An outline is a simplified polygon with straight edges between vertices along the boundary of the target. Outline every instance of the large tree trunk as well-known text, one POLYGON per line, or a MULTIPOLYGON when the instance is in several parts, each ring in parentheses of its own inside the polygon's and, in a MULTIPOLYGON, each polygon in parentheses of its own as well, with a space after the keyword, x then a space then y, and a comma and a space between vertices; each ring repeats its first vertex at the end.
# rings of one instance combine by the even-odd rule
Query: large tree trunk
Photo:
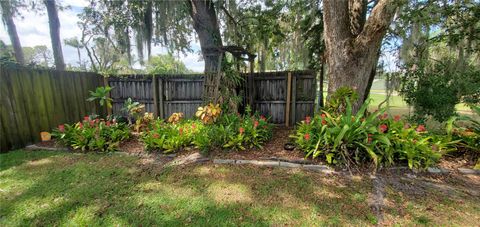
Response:
POLYGON ((220 81, 218 77, 220 76, 219 70, 221 70, 221 63, 223 54, 221 50, 223 46, 215 8, 213 2, 209 0, 188 0, 188 3, 190 14, 193 20, 193 25, 199 39, 202 53, 205 64, 204 70, 206 74, 204 84, 204 102, 215 102, 218 98, 218 90, 220 81))
POLYGON ((6 0, 7 1, 1 0, 0 0, 0 4, 2 12, 2 18, 4 23, 7 28, 8 33, 14 50, 15 58, 18 63, 23 65, 24 63, 24 56, 23 51, 21 45, 13 18, 13 14, 11 6, 10 1, 6 0))
POLYGON ((55 0, 45 0, 44 2, 46 6, 47 12, 48 13, 50 33, 55 64, 57 70, 65 70, 65 66, 62 49, 60 35, 60 24, 58 16, 57 8, 56 7, 55 0))
POLYGON ((359 99, 354 104, 354 110, 357 110, 363 102, 363 98, 369 91, 369 82, 373 69, 376 65, 378 58, 378 52, 380 48, 382 40, 392 20, 398 5, 394 0, 379 0, 370 14, 368 21, 364 22, 366 17, 363 8, 358 9, 358 3, 364 5, 361 7, 366 7, 366 1, 358 0, 339 0, 324 0, 324 20, 326 52, 327 59, 329 80, 328 92, 329 96, 339 88, 345 86, 353 88, 358 94, 359 99), (355 4, 357 8, 348 8, 355 4))

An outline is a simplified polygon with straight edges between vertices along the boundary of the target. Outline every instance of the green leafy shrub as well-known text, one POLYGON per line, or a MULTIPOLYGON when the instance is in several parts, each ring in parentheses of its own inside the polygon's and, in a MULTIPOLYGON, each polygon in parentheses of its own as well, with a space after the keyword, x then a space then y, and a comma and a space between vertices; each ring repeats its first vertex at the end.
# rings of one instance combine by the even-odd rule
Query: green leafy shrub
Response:
POLYGON ((146 150, 158 150, 167 153, 177 151, 180 149, 191 145, 194 138, 199 132, 203 125, 200 121, 196 120, 183 120, 175 124, 167 123, 162 120, 156 120, 150 125, 149 129, 141 133, 140 140, 144 143, 146 150))
POLYGON ((455 117, 450 121, 453 125, 450 126, 452 129, 450 134, 453 139, 461 141, 457 145, 459 150, 468 152, 474 155, 472 157, 477 159, 477 164, 475 168, 480 169, 480 119, 480 106, 471 105, 472 110, 476 116, 473 117, 469 116, 465 116, 455 117), (463 125, 459 125, 459 121, 463 121, 463 125), (454 124, 457 127, 453 127, 454 124))
POLYGON ((272 125, 268 123, 266 118, 257 114, 251 115, 249 109, 247 109, 246 114, 242 116, 231 114, 227 114, 220 120, 219 124, 221 125, 220 129, 220 133, 222 133, 223 144, 223 148, 227 148, 237 150, 244 150, 247 148, 251 148, 256 147, 261 148, 263 143, 267 141, 271 138, 272 134, 272 125))
POLYGON ((233 114, 226 114, 220 115, 215 123, 209 122, 204 122, 201 120, 180 120, 174 124, 158 120, 153 123, 149 129, 141 134, 141 140, 145 145, 146 149, 151 150, 158 150, 164 152, 171 152, 181 150, 179 149, 193 145, 203 152, 206 152, 216 147, 237 150, 245 150, 246 148, 261 147, 264 142, 271 138, 272 134, 272 125, 268 123, 266 118, 257 114, 251 114, 250 110, 245 115, 233 114))
POLYGON ((345 112, 346 108, 346 98, 351 103, 358 99, 358 95, 356 91, 349 87, 344 86, 337 89, 331 96, 327 101, 326 106, 326 111, 327 111, 332 114, 339 114, 345 112))
POLYGON ((350 100, 345 98, 346 107, 344 113, 336 115, 325 111, 320 115, 316 115, 312 118, 308 117, 298 125, 298 129, 293 137, 298 147, 306 152, 306 157, 322 157, 330 164, 360 165, 372 163, 377 167, 391 165, 397 163, 407 163, 410 168, 418 168, 427 167, 435 163, 449 146, 449 142, 439 138, 429 136, 423 125, 413 127, 396 116, 392 119, 382 110, 369 114, 365 114, 370 101, 365 102, 357 113, 353 114, 350 100))
POLYGON ((78 122, 74 124, 69 124, 59 125, 57 129, 54 130, 52 134, 58 143, 65 146, 84 151, 109 152, 117 150, 120 142, 130 137, 130 131, 126 124, 107 121, 102 120, 104 119, 91 119, 90 117, 86 116, 82 122, 78 122))

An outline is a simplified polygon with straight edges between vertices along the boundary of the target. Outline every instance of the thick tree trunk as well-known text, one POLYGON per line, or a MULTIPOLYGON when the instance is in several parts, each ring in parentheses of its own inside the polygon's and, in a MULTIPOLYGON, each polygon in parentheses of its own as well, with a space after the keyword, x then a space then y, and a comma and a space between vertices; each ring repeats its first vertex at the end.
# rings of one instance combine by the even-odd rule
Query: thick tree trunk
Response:
POLYGON ((14 50, 15 58, 18 63, 23 65, 24 63, 24 56, 23 51, 21 45, 13 18, 13 16, 11 6, 9 1, 5 1, 1 0, 0 4, 2 11, 2 17, 3 21, 7 28, 8 33, 14 50))
POLYGON ((218 72, 221 70, 221 63, 223 56, 221 49, 223 47, 215 8, 213 2, 209 0, 188 0, 188 3, 190 14, 193 20, 193 25, 199 39, 202 53, 205 64, 204 72, 205 70, 204 89, 204 102, 216 102, 218 98, 219 92, 220 81, 218 77, 222 74, 218 72))
POLYGON ((357 110, 363 102, 363 98, 368 91, 368 86, 372 70, 376 65, 378 58, 378 53, 383 38, 390 24, 398 5, 394 0, 379 0, 362 28, 351 29, 352 14, 349 10, 349 0, 324 0, 324 13, 325 41, 329 80, 328 92, 329 96, 339 88, 345 86, 353 88, 358 94, 359 98, 354 104, 354 109, 357 110))
POLYGON ((57 8, 56 7, 55 0, 45 0, 44 3, 45 3, 48 15, 49 21, 50 34, 52 46, 54 57, 55 65, 57 70, 65 70, 65 66, 62 49, 60 35, 60 24, 58 16, 57 8))

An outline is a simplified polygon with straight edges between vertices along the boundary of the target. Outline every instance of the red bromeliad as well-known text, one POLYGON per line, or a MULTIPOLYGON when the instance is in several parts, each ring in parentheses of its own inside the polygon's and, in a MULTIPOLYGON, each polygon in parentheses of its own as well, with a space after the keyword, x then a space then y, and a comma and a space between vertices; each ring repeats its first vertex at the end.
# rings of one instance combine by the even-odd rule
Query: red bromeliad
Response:
POLYGON ((310 135, 311 134, 307 133, 304 135, 304 139, 308 141, 309 139, 310 141, 310 135))
POLYGON ((379 130, 381 133, 385 133, 387 131, 388 127, 386 124, 383 124, 379 126, 379 130))
POLYGON ((321 121, 322 125, 326 125, 327 123, 327 121, 323 119, 322 118, 322 123, 321 121))
POLYGON ((311 120, 311 117, 310 116, 306 116, 305 121, 306 124, 310 124, 311 120))
POLYGON ((259 124, 259 122, 258 121, 254 121, 254 128, 257 128, 259 124))
POLYGON ((399 120, 400 122, 401 116, 399 115, 395 115, 394 117, 394 121, 398 122, 399 120))
POLYGON ((416 129, 417 132, 422 132, 426 131, 426 129, 424 125, 419 125, 416 129))
POLYGON ((65 130, 65 126, 62 124, 58 126, 58 128, 60 132, 64 132, 65 130))
POLYGON ((240 127, 239 130, 240 134, 243 134, 245 130, 243 127, 240 127))

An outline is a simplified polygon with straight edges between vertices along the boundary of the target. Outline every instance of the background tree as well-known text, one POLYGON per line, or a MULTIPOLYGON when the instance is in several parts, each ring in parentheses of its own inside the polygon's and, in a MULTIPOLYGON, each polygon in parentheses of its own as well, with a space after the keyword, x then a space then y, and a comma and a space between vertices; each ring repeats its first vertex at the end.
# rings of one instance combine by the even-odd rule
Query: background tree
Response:
POLYGON ((55 62, 55 66, 57 70, 65 70, 65 66, 62 49, 60 35, 60 22, 58 16, 57 6, 56 5, 55 0, 44 0, 44 4, 45 4, 49 20, 50 35, 54 57, 55 62))
POLYGON ((52 60, 53 60, 51 52, 46 45, 38 45, 37 46, 31 47, 23 47, 23 50, 25 54, 25 63, 31 66, 33 66, 48 67, 52 65, 52 60))
POLYGON ((402 82, 400 91, 409 105, 413 106, 415 113, 414 117, 419 121, 423 121, 429 116, 433 116, 436 120, 443 121, 456 113, 455 106, 460 103, 475 104, 480 103, 480 54, 478 42, 480 35, 480 23, 478 19, 480 12, 480 3, 468 0, 460 0, 456 1, 411 1, 401 11, 394 30, 391 32, 403 42, 399 47, 399 65, 403 72, 399 76, 402 82))
POLYGON ((167 55, 162 55, 152 56, 149 60, 146 65, 146 69, 145 69, 148 74, 182 74, 191 73, 191 71, 187 69, 183 62, 179 61, 171 54, 165 54, 167 55))
POLYGON ((3 23, 7 29, 14 51, 15 58, 18 64, 24 64, 24 56, 22 48, 18 34, 16 28, 16 26, 13 19, 16 12, 17 7, 19 4, 19 2, 12 0, 4 0, 0 1, 0 6, 2 15, 2 19, 3 23))
POLYGON ((84 47, 83 45, 77 37, 71 37, 73 38, 64 39, 65 46, 66 45, 71 46, 77 50, 78 64, 79 65, 81 69, 86 70, 84 62, 82 60, 81 53, 81 49, 85 48, 84 47))

